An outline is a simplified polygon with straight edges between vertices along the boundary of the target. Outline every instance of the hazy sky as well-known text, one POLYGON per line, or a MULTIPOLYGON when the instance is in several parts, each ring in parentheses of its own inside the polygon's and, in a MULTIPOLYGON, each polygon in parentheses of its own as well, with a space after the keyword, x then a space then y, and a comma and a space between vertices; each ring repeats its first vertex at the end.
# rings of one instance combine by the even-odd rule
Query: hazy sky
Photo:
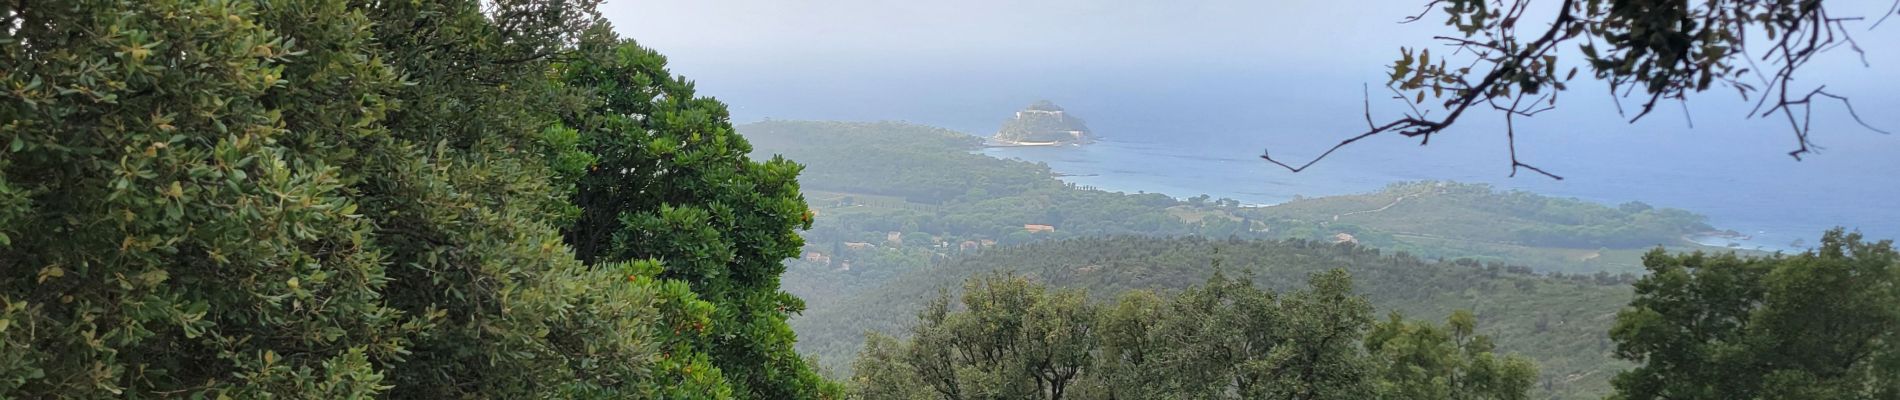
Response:
MULTIPOLYGON (((1401 18, 1422 10, 1423 0, 1301 0, 1279 1, 1192 0, 1167 1, 1087 0, 1010 1, 992 0, 930 1, 852 0, 612 0, 602 9, 623 33, 674 57, 683 67, 695 68, 714 63, 746 63, 754 66, 835 58, 853 61, 895 60, 1020 66, 1041 63, 1095 63, 1112 67, 1180 63, 1241 67, 1266 66, 1320 70, 1370 62, 1372 68, 1391 59, 1398 45, 1430 45, 1430 35, 1448 33, 1435 17, 1409 26, 1394 23, 1401 18)), ((1900 61, 1899 23, 1885 29, 1859 35, 1872 59, 1900 61)), ((1893 4, 1885 0, 1830 0, 1836 14, 1877 15, 1893 4)))
MULTIPOLYGON (((910 119, 955 126, 954 118, 914 115, 962 105, 1073 97, 1066 90, 1123 85, 1128 96, 1169 96, 1201 91, 1218 98, 1232 98, 1221 91, 1283 89, 1311 93, 1319 104, 1356 104, 1360 84, 1383 85, 1386 68, 1401 46, 1432 46, 1431 35, 1450 33, 1436 17, 1410 25, 1395 22, 1424 9, 1422 0, 1165 1, 1087 0, 1012 1, 766 0, 610 0, 602 9, 620 32, 668 55, 675 71, 699 82, 703 92, 729 101, 741 121, 769 116, 789 118, 910 119), (911 96, 892 96, 905 88, 916 88, 911 96), (838 110, 855 107, 866 111, 854 114, 838 110), (1034 81, 1011 78, 1033 76, 1034 81)), ((1811 66, 1808 77, 1824 77, 1834 91, 1889 105, 1900 85, 1893 77, 1900 60, 1900 21, 1858 36, 1873 68, 1865 68, 1843 48, 1811 66)), ((1835 14, 1878 15, 1893 3, 1887 0, 1831 0, 1835 14)), ((1709 96, 1719 109, 1734 96, 1709 96)))

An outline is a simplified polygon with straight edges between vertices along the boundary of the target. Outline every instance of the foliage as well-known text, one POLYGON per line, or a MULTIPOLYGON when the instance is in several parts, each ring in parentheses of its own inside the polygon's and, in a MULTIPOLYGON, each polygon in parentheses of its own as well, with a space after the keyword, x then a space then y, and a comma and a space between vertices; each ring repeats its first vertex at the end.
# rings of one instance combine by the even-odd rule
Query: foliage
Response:
POLYGON ((1467 311, 1459 310, 1452 313, 1444 327, 1408 322, 1394 312, 1387 321, 1374 326, 1365 341, 1366 349, 1378 362, 1382 379, 1378 389, 1379 397, 1400 399, 1529 399, 1526 389, 1534 384, 1536 369, 1530 360, 1514 355, 1500 359, 1492 354, 1495 347, 1490 338, 1475 334, 1476 317, 1467 311))
MULTIPOLYGON (((703 248, 693 237, 671 237, 642 253, 584 263, 564 244, 559 227, 577 221, 582 210, 568 200, 586 165, 602 158, 590 138, 614 131, 576 123, 614 89, 552 79, 560 61, 603 48, 624 48, 594 13, 594 1, 167 1, 55 0, 0 3, 0 144, 0 311, 0 398, 370 398, 719 398, 755 396, 755 373, 708 349, 734 340, 702 328, 745 315, 732 296, 681 273, 706 268, 687 259, 650 260, 703 248)), ((787 224, 773 220, 729 227, 725 234, 774 238, 779 245, 749 248, 755 289, 775 286, 776 261, 798 245, 787 224)), ((731 209, 803 210, 796 197, 734 198, 710 196, 731 209)), ((782 323, 749 325, 764 349, 783 348, 792 333, 782 323)), ((785 193, 796 169, 782 164, 760 172, 785 193)), ((803 389, 824 394, 828 384, 806 380, 803 389)), ((699 204, 694 192, 676 196, 672 202, 699 204)), ((789 302, 783 295, 745 303, 789 302)), ((802 362, 791 356, 771 368, 802 362)))
MULTIPOLYGON (((1714 230, 1706 222, 1706 217, 1678 209, 1653 207, 1639 202, 1629 202, 1615 208, 1576 199, 1544 196, 1522 191, 1496 191, 1488 185, 1425 181, 1392 184, 1379 193, 1300 200, 1257 210, 1257 218, 1326 224, 1346 224, 1374 231, 1410 236, 1440 237, 1538 247, 1585 249, 1605 248, 1624 249, 1683 244, 1682 236, 1714 230)), ((1399 247, 1396 243, 1377 243, 1382 246, 1399 247)))
MULTIPOLYGON (((1012 273, 1057 289, 1085 289, 1097 302, 1118 301, 1105 312, 1131 314, 1126 318, 1097 325, 1103 341, 1135 342, 1126 332, 1154 330, 1138 321, 1188 312, 1159 306, 1167 295, 1207 283, 1219 271, 1236 278, 1234 285, 1247 284, 1286 294, 1307 287, 1309 275, 1342 267, 1353 275, 1354 289, 1381 313, 1398 312, 1408 315, 1447 315, 1464 308, 1480 321, 1478 333, 1491 337, 1500 351, 1521 353, 1537 362, 1542 372, 1532 381, 1538 398, 1600 398, 1608 392, 1608 376, 1628 366, 1613 359, 1607 335, 1613 310, 1629 301, 1628 281, 1534 275, 1526 268, 1459 260, 1436 262, 1359 246, 1308 241, 1223 240, 1118 236, 1047 241, 992 249, 952 259, 926 269, 911 272, 868 288, 842 292, 842 298, 819 303, 793 323, 801 334, 801 347, 829 363, 846 362, 858 352, 866 331, 887 335, 907 334, 916 312, 928 304, 916 294, 942 289, 962 290, 965 277, 993 273, 1012 273), (1146 303, 1121 298, 1153 298, 1146 303)), ((1074 388, 1079 393, 1096 389, 1084 385, 1074 388)), ((1115 383, 1117 391, 1139 390, 1115 383)))
POLYGON ((739 126, 762 154, 779 154, 804 164, 807 169, 800 182, 807 188, 840 192, 894 196, 916 203, 941 204, 956 200, 974 191, 982 191, 976 199, 1014 195, 1032 190, 1062 185, 1052 179, 1046 166, 1016 161, 1006 162, 970 152, 978 148, 980 139, 969 135, 944 129, 896 122, 855 123, 812 121, 766 121, 739 126))
POLYGON ((761 163, 746 158, 751 146, 731 128, 724 103, 694 94, 692 84, 666 71, 664 56, 628 41, 584 45, 580 51, 588 56, 559 66, 565 83, 588 90, 597 101, 565 118, 564 125, 583 132, 579 148, 596 161, 577 180, 573 201, 582 211, 567 235, 579 258, 587 261, 657 259, 667 260, 663 278, 681 280, 718 309, 707 332, 711 340, 695 344, 694 350, 711 354, 714 362, 744 397, 779 399, 839 397, 838 388, 819 377, 793 350, 794 335, 784 320, 804 308, 802 301, 778 289, 783 259, 796 257, 803 242, 795 230, 810 227, 811 215, 798 191, 799 166, 777 157, 761 163))
POLYGON ((1617 356, 1642 364, 1615 377, 1617 399, 1885 399, 1900 396, 1900 347, 1900 284, 1900 261, 1890 241, 1864 242, 1859 234, 1835 229, 1823 235, 1819 249, 1796 255, 1753 258, 1698 253, 1678 255, 1654 252, 1644 261, 1651 273, 1636 284, 1636 298, 1619 314, 1611 336, 1617 343, 1617 356))
MULTIPOLYGON (((1411 355, 1377 349, 1394 348, 1397 341, 1425 348, 1460 347, 1477 360, 1493 359, 1483 336, 1388 335, 1362 350, 1359 345, 1371 323, 1371 307, 1363 297, 1352 294, 1351 279, 1341 270, 1313 274, 1308 289, 1279 295, 1217 274, 1206 283, 1165 299, 1148 292, 1129 292, 1112 305, 1090 305, 1081 290, 1052 290, 1017 275, 987 274, 969 279, 962 294, 961 309, 953 310, 946 294, 924 308, 908 342, 901 343, 880 335, 873 336, 857 362, 854 394, 863 399, 1019 399, 1300 398, 1309 399, 1410 398, 1411 393, 1393 392, 1374 397, 1375 387, 1413 387, 1436 384, 1443 374, 1472 378, 1488 392, 1526 397, 1535 371, 1526 360, 1511 358, 1510 379, 1488 379, 1498 373, 1483 362, 1420 364, 1411 355), (1366 373, 1367 368, 1421 372, 1378 376, 1366 373)), ((1412 329, 1396 321, 1388 330, 1412 329)))

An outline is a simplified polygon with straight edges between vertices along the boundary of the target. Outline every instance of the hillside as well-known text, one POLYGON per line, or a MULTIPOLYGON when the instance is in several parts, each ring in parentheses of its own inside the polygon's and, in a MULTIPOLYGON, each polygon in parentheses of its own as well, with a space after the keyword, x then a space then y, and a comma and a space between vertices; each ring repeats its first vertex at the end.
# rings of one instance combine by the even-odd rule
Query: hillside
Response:
POLYGON ((772 121, 737 126, 753 142, 755 159, 780 155, 805 165, 799 182, 817 215, 814 228, 805 233, 809 250, 836 257, 841 242, 880 244, 896 231, 902 241, 953 247, 952 251, 914 251, 910 257, 924 264, 937 253, 953 256, 966 241, 1006 243, 1112 234, 1333 240, 1343 232, 1362 244, 1434 258, 1469 258, 1525 265, 1537 270, 1579 274, 1637 272, 1641 254, 1657 244, 1676 250, 1722 250, 1679 240, 1680 235, 1709 229, 1700 216, 1682 210, 1649 208, 1634 202, 1618 207, 1520 192, 1498 192, 1486 186, 1438 182, 1398 184, 1376 193, 1303 199, 1269 207, 1242 207, 1237 201, 1199 197, 1179 200, 1162 194, 1127 194, 1079 188, 1062 182, 1043 165, 976 154, 981 139, 968 134, 940 128, 897 122, 772 121), (1031 233, 1023 227, 1030 224, 1051 226, 1052 232, 1031 233))
POLYGON ((801 349, 838 369, 855 354, 865 329, 899 335, 922 303, 940 290, 957 290, 965 277, 992 271, 1012 271, 1057 287, 1084 288, 1099 301, 1129 289, 1175 290, 1202 283, 1217 270, 1236 277, 1248 277, 1264 288, 1285 291, 1303 286, 1309 273, 1340 267, 1352 274, 1357 289, 1371 300, 1380 313, 1399 312, 1410 318, 1439 319, 1457 309, 1469 309, 1479 316, 1481 331, 1497 339, 1502 351, 1522 353, 1536 360, 1543 375, 1539 380, 1540 397, 1595 398, 1607 393, 1607 378, 1627 365, 1612 360, 1606 334, 1615 311, 1629 300, 1630 292, 1624 283, 1581 278, 1560 279, 1530 274, 1528 268, 1462 261, 1435 262, 1360 246, 1303 241, 1223 240, 1121 236, 1053 241, 994 249, 902 276, 879 287, 849 295, 828 307, 812 309, 792 323, 801 335, 801 349))
POLYGON ((975 272, 1000 269, 1020 270, 1057 284, 1089 288, 1104 298, 1126 288, 1178 288, 1201 282, 1221 264, 1230 271, 1249 270, 1268 288, 1286 289, 1319 268, 1346 267, 1379 306, 1421 319, 1435 320, 1460 307, 1479 312, 1487 333, 1497 336, 1508 350, 1522 350, 1538 359, 1554 394, 1603 394, 1609 372, 1622 367, 1605 357, 1607 318, 1627 300, 1626 284, 1640 271, 1640 256, 1660 243, 1679 250, 1711 248, 1670 241, 1683 233, 1708 229, 1700 217, 1680 210, 1644 208, 1635 203, 1620 207, 1463 184, 1431 182, 1398 184, 1376 193, 1304 199, 1269 207, 1245 207, 1232 200, 1107 192, 1065 184, 1044 165, 978 155, 979 138, 951 130, 898 122, 769 121, 737 127, 753 142, 755 158, 778 154, 805 165, 800 187, 816 214, 812 228, 804 232, 806 257, 788 262, 782 288, 806 300, 807 310, 791 323, 800 336, 799 351, 815 355, 835 373, 845 373, 866 328, 892 333, 912 316, 919 301, 975 272), (1217 245, 1205 238, 1243 240, 1237 245, 1217 245), (1544 232, 1534 240, 1519 240, 1514 234, 1544 232), (1605 232, 1635 237, 1628 240, 1605 240, 1605 232), (1341 234, 1349 235, 1354 245, 1334 246, 1341 234), (1049 231, 1030 231, 1026 225, 1046 225, 1049 231), (1529 276, 1532 271, 1552 273, 1554 277, 1529 276))
POLYGON ((1714 230, 1703 216, 1679 209, 1653 207, 1635 200, 1614 207, 1575 199, 1546 196, 1520 191, 1498 191, 1487 185, 1429 181, 1391 184, 1383 190, 1370 193, 1300 199, 1268 207, 1248 208, 1233 213, 1265 221, 1275 221, 1275 228, 1292 231, 1275 236, 1309 237, 1330 232, 1350 233, 1360 243, 1432 257, 1466 257, 1526 264, 1541 270, 1571 273, 1640 272, 1640 255, 1652 247, 1661 246, 1675 250, 1722 250, 1684 240, 1684 236, 1714 230))

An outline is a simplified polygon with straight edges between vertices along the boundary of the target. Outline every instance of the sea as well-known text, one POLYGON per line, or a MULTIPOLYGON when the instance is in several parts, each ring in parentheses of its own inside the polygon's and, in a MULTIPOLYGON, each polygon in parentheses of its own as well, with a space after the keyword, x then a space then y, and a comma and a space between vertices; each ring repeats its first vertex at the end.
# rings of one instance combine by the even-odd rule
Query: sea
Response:
MULTIPOLYGON (((1296 198, 1373 192, 1393 182, 1436 180, 1491 184, 1499 190, 1519 190, 1615 205, 1632 200, 1704 214, 1715 228, 1740 232, 1744 237, 1700 237, 1705 244, 1772 251, 1800 251, 1814 245, 1825 230, 1840 226, 1877 239, 1900 238, 1900 137, 1861 127, 1839 104, 1816 104, 1811 117, 1812 141, 1822 147, 1798 160, 1788 155, 1797 143, 1785 116, 1763 117, 1734 92, 1707 92, 1680 102, 1661 102, 1652 113, 1631 123, 1637 100, 1611 98, 1602 87, 1575 88, 1560 95, 1556 110, 1512 121, 1517 159, 1563 177, 1559 180, 1511 167, 1512 148, 1502 113, 1474 108, 1452 128, 1425 141, 1392 135, 1369 138, 1348 146, 1298 174, 1261 160, 1263 152, 1291 162, 1308 160, 1341 140, 1366 130, 1368 117, 1378 123, 1416 112, 1442 116, 1433 106, 1394 99, 1373 71, 1280 71, 1272 73, 1201 66, 1176 71, 1166 67, 1094 70, 950 69, 910 66, 848 69, 848 74, 830 77, 816 71, 794 78, 764 73, 721 75, 729 82, 703 88, 731 104, 736 122, 770 119, 899 120, 954 129, 986 137, 1017 110, 1039 99, 1052 100, 1086 122, 1100 141, 1081 146, 985 148, 983 154, 1046 164, 1065 181, 1109 191, 1159 193, 1182 198, 1204 194, 1256 205, 1278 204, 1296 198)), ((1869 125, 1900 133, 1900 82, 1880 76, 1878 67, 1856 85, 1829 89, 1853 97, 1855 110, 1869 125)))

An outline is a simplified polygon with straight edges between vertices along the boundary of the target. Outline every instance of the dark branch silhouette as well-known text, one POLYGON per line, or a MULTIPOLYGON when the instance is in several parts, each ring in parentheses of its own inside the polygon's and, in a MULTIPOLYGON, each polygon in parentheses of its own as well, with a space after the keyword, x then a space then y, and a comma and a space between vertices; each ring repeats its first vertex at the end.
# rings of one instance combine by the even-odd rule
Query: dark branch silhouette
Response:
MULTIPOLYGON (((1546 30, 1529 42, 1519 43, 1516 28, 1531 0, 1431 0, 1421 13, 1403 18, 1400 23, 1417 22, 1439 8, 1452 16, 1448 24, 1463 30, 1464 37, 1440 36, 1433 38, 1454 49, 1453 54, 1475 56, 1470 66, 1450 69, 1442 57, 1432 65, 1428 48, 1420 51, 1415 61, 1411 50, 1403 50, 1388 86, 1411 111, 1380 126, 1372 117, 1369 95, 1364 100, 1367 130, 1344 139, 1312 159, 1298 163, 1283 162, 1264 150, 1260 158, 1297 174, 1344 147, 1370 137, 1393 133, 1429 144, 1431 137, 1451 127, 1475 105, 1483 104, 1504 115, 1513 177, 1523 168, 1557 180, 1562 177, 1520 160, 1516 154, 1514 118, 1529 117, 1556 108, 1556 93, 1567 90, 1565 83, 1575 78, 1579 69, 1573 66, 1565 76, 1558 76, 1556 51, 1562 43, 1579 39, 1594 78, 1605 81, 1620 114, 1633 123, 1647 116, 1665 99, 1681 103, 1687 119, 1686 95, 1707 90, 1713 82, 1732 87, 1745 99, 1760 89, 1773 94, 1760 96, 1749 118, 1785 115, 1797 139, 1797 148, 1788 154, 1797 160, 1819 148, 1809 140, 1811 108, 1817 97, 1840 101, 1861 127, 1885 134, 1857 115, 1850 99, 1816 88, 1802 96, 1789 88, 1795 73, 1819 54, 1844 46, 1857 53, 1866 66, 1865 54, 1849 33, 1846 23, 1863 18, 1833 17, 1820 1, 1791 3, 1760 0, 1716 0, 1695 9, 1685 3, 1658 1, 1632 5, 1582 4, 1575 0, 1564 0, 1546 30), (1748 29, 1764 29, 1773 43, 1760 59, 1776 68, 1764 75, 1744 38, 1748 29), (1630 96, 1639 85, 1646 94, 1633 117, 1624 114, 1621 98, 1630 96), (1429 95, 1443 100, 1444 116, 1434 118, 1417 107, 1429 95), (1489 67, 1473 84, 1469 74, 1481 64, 1489 67), (1599 39, 1609 45, 1606 53, 1597 52, 1599 39), (1691 30, 1669 31, 1657 27, 1684 26, 1691 30), (1656 17, 1673 11, 1673 17, 1656 17)), ((1881 19, 1900 11, 1900 0, 1881 19)))

